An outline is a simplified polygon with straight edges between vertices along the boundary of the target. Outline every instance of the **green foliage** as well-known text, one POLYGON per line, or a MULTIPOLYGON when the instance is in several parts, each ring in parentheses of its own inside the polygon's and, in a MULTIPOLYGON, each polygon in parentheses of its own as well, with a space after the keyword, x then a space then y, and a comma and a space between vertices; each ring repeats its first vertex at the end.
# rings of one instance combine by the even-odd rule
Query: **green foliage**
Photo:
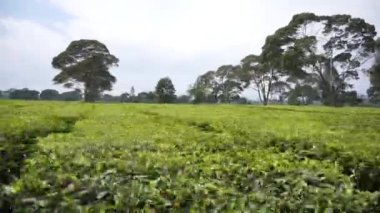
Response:
POLYGON ((376 51, 375 58, 375 63, 369 72, 370 76, 371 87, 369 88, 367 92, 369 99, 372 103, 380 103, 380 37, 378 40, 377 38, 375 50, 376 51))
POLYGON ((224 65, 220 67, 219 67, 215 73, 216 88, 215 89, 217 92, 217 97, 220 103, 229 103, 233 101, 238 100, 240 94, 243 90, 242 84, 243 84, 240 79, 239 75, 241 72, 241 67, 239 66, 228 65, 224 65))
POLYGON ((188 92, 193 99, 194 104, 195 103, 214 103, 218 102, 218 95, 217 95, 219 87, 215 81, 215 72, 213 71, 209 71, 204 74, 200 76, 197 78, 195 83, 190 87, 188 92))
POLYGON ((373 55, 375 51, 375 43, 374 38, 376 35, 375 27, 364 20, 359 18, 354 18, 348 15, 318 16, 311 13, 302 13, 294 16, 288 25, 279 29, 272 35, 267 38, 263 49, 262 56, 265 61, 272 61, 272 66, 282 69, 286 74, 294 79, 298 79, 297 85, 302 84, 314 87, 316 85, 312 82, 305 82, 305 78, 313 78, 317 83, 318 89, 322 91, 321 97, 324 104, 331 105, 342 105, 341 101, 345 99, 345 92, 352 87, 351 80, 357 80, 359 76, 358 72, 362 71, 362 65, 366 63, 373 55))
POLYGON ((130 95, 135 93, 124 93, 120 96, 121 102, 132 103, 157 103, 157 96, 155 92, 150 91, 148 92, 141 92, 136 95, 130 95))
POLYGON ((39 98, 39 93, 41 92, 34 90, 30 90, 26 88, 18 90, 12 90, 9 95, 9 98, 12 99, 16 99, 33 100, 38 100, 39 98))
POLYGON ((7 203, 13 205, 15 212, 68 211, 181 211, 202 212, 206 211, 319 212, 331 211, 344 212, 379 212, 380 170, 379 122, 380 114, 376 109, 357 108, 293 107, 288 106, 266 107, 227 105, 202 105, 86 104, 79 103, 2 101, 0 105, 0 148, 7 158, 6 165, 1 164, 2 178, 7 168, 15 168, 9 181, 1 183, 0 205, 7 203), (34 139, 32 144, 22 143, 25 139, 34 139))
POLYGON ((259 56, 255 55, 249 55, 241 60, 242 71, 239 76, 242 81, 245 82, 245 87, 251 86, 255 90, 256 90, 259 97, 260 102, 267 105, 273 93, 280 90, 280 91, 288 85, 284 82, 279 80, 282 74, 278 68, 278 57, 274 58, 270 58, 263 53, 259 56))
POLYGON ((60 100, 69 101, 77 101, 82 100, 82 96, 83 96, 81 92, 81 91, 76 89, 76 90, 65 92, 61 93, 60 96, 60 100))
POLYGON ((313 103, 313 101, 315 101, 319 100, 319 96, 318 91, 314 88, 308 85, 296 85, 294 89, 292 89, 287 93, 288 103, 292 105, 305 105, 313 103))
POLYGON ((57 90, 49 89, 44 89, 46 90, 42 90, 40 95, 40 99, 43 100, 58 100, 60 99, 59 92, 57 90))
POLYGON ((172 82, 170 78, 168 77, 166 77, 159 80, 155 88, 155 91, 157 95, 159 103, 173 103, 176 98, 175 93, 176 91, 172 82))
POLYGON ((123 102, 121 98, 121 96, 115 96, 108 94, 103 94, 102 99, 101 97, 101 101, 106 102, 123 102))
POLYGON ((120 98, 120 102, 129 102, 130 100, 130 94, 126 92, 125 92, 121 94, 120 98))
POLYGON ((244 83, 241 79, 242 71, 240 66, 226 65, 218 67, 217 71, 209 71, 202 75, 198 77, 196 81, 189 90, 189 94, 193 97, 193 103, 200 103, 204 102, 209 103, 230 103, 236 101, 240 98, 240 94, 243 90, 243 85, 244 83))
POLYGON ((116 82, 116 78, 108 71, 111 66, 118 66, 119 59, 110 53, 105 45, 95 40, 83 40, 72 41, 67 48, 52 60, 52 66, 62 71, 54 77, 53 81, 58 84, 64 84, 65 87, 71 88, 78 84, 83 84, 84 90, 84 99, 88 102, 93 102, 100 97, 100 93, 103 91, 112 89, 112 84, 116 82))
POLYGON ((69 107, 63 105, 56 102, 53 108, 50 104, 36 102, 31 105, 19 102, 6 101, 5 104, 0 104, 0 162, 0 212, 9 212, 9 209, 14 205, 15 201, 8 185, 19 178, 22 170, 22 166, 27 158, 31 156, 36 150, 37 137, 44 137, 51 133, 65 132, 69 132, 76 120, 80 118, 80 114, 81 110, 72 112, 69 107), (20 115, 15 117, 14 115, 20 115))
POLYGON ((156 93, 152 91, 146 92, 141 92, 136 95, 134 87, 132 85, 130 92, 131 93, 128 93, 126 92, 121 95, 121 102, 138 103, 157 103, 157 95, 156 93))
POLYGON ((191 97, 187 95, 180 95, 178 98, 177 96, 176 103, 190 103, 191 101, 191 97))
POLYGON ((363 101, 358 97, 358 96, 356 91, 348 91, 344 92, 341 96, 343 100, 340 101, 343 103, 345 103, 349 105, 353 106, 357 105, 363 101))
POLYGON ((141 92, 137 94, 137 96, 133 99, 132 100, 133 102, 140 103, 155 103, 159 102, 157 100, 157 94, 154 92, 150 91, 148 92, 141 92))
POLYGON ((372 86, 367 90, 367 94, 370 102, 374 104, 380 104, 380 90, 372 86))

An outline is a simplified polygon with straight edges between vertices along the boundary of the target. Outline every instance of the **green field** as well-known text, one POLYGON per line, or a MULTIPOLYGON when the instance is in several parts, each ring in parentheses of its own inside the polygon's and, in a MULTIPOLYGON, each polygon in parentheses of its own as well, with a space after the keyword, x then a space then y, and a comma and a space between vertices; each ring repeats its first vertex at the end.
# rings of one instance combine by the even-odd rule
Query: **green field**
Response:
POLYGON ((0 150, 1 154, 0 205, 3 209, 11 205, 16 212, 51 211, 56 208, 64 212, 96 212, 104 210, 124 212, 126 210, 196 212, 212 211, 233 212, 241 210, 267 212, 342 212, 380 212, 380 110, 372 108, 348 108, 228 105, 167 105, 145 104, 96 104, 53 102, 1 101, 0 106, 0 150))

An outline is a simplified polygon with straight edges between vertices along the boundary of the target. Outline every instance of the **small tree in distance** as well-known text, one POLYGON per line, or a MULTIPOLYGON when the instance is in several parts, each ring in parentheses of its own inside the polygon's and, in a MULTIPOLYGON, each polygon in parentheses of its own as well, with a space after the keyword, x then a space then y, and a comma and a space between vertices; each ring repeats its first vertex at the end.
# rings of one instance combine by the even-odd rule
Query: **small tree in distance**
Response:
POLYGON ((77 101, 82 100, 82 94, 80 90, 76 89, 75 90, 61 93, 60 96, 60 100, 69 101, 77 101))
POLYGON ((40 92, 35 90, 30 90, 27 88, 23 88, 25 89, 15 90, 11 91, 9 97, 11 99, 16 99, 33 100, 38 100, 40 92))
POLYGON ((160 79, 157 84, 155 90, 158 97, 158 101, 161 103, 173 103, 176 98, 175 93, 176 91, 172 82, 170 78, 169 77, 165 77, 165 78, 160 79))
POLYGON ((43 100, 59 100, 60 96, 59 92, 57 90, 51 89, 46 89, 42 91, 41 90, 40 99, 43 100))

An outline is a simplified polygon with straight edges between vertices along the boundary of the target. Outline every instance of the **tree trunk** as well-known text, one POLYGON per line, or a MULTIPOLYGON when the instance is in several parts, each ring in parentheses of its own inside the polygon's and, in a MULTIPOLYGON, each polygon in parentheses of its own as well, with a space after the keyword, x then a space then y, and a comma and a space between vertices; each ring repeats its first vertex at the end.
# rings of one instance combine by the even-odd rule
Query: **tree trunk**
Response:
POLYGON ((268 99, 264 94, 263 103, 264 106, 268 105, 268 99))
POLYGON ((268 99, 267 94, 265 90, 265 86, 263 86, 262 91, 263 101, 262 102, 265 107, 268 103, 268 99))
POLYGON ((260 103, 261 102, 263 102, 262 99, 260 89, 258 89, 257 91, 258 93, 260 103))
POLYGON ((89 102, 91 103, 95 102, 97 96, 96 92, 98 92, 93 90, 95 89, 91 87, 89 83, 85 83, 84 96, 84 100, 85 102, 89 102))
POLYGON ((87 102, 91 102, 91 103, 95 102, 95 100, 92 95, 88 92, 87 91, 84 95, 84 101, 87 102))

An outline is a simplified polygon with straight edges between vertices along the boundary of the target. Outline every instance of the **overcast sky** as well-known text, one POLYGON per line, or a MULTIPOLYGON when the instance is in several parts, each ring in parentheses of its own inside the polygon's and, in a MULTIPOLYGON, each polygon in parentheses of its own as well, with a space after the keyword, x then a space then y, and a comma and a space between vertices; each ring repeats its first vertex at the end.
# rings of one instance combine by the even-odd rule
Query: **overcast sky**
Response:
MULTIPOLYGON (((62 86, 52 84, 52 78, 59 72, 51 67, 52 58, 65 49, 72 40, 83 39, 95 39, 105 44, 113 54, 120 59, 119 67, 110 70, 118 78, 112 93, 116 94, 129 90, 133 85, 137 92, 153 90, 157 81, 162 77, 170 76, 179 94, 183 94, 199 75, 209 70, 214 70, 225 64, 237 64, 246 54, 259 53, 267 35, 272 34, 278 28, 286 25, 294 14, 304 12, 313 12, 319 15, 346 14, 363 18, 380 30, 380 0, 184 0, 0 0, 0 90, 26 87, 39 90, 47 88, 54 88, 64 92, 62 86)), ((364 79, 356 85, 359 92, 364 93, 369 84, 364 79)), ((251 92, 245 94, 251 97, 251 92)))

